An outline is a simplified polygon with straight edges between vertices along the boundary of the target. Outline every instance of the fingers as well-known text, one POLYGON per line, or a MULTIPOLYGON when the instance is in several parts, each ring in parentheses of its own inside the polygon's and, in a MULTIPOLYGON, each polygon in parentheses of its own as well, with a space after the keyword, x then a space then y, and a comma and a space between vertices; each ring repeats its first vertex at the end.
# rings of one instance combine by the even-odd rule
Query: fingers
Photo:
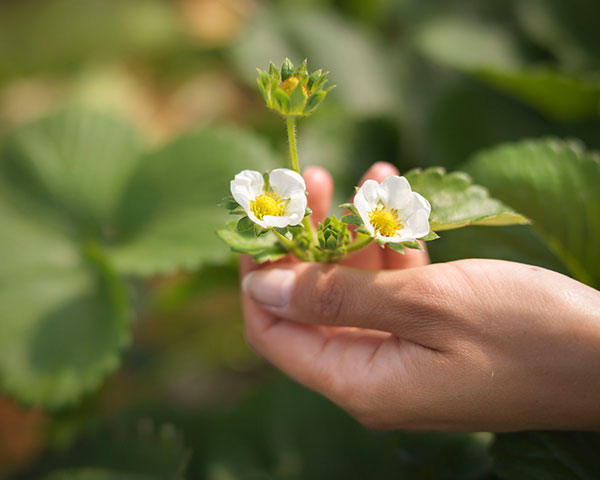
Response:
POLYGON ((325 218, 329 211, 333 194, 333 181, 330 174, 325 169, 318 167, 309 167, 302 173, 306 183, 308 194, 308 206, 312 211, 311 220, 315 226, 325 218))
POLYGON ((276 267, 249 274, 243 279, 243 289, 257 304, 280 318, 308 324, 354 327, 390 332, 400 337, 431 348, 439 349, 443 347, 448 325, 443 319, 452 315, 454 308, 449 300, 453 297, 447 289, 452 287, 452 282, 448 282, 435 266, 404 271, 390 271, 370 272, 347 267, 313 264, 297 264, 282 268, 276 267))

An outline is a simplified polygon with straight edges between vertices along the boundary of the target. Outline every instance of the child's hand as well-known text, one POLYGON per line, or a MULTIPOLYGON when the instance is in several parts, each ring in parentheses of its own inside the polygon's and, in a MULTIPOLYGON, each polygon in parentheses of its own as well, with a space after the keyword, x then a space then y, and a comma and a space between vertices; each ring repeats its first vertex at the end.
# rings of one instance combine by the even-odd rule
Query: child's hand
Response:
MULTIPOLYGON (((247 340, 258 353, 291 376, 333 400, 367 426, 375 428, 506 431, 524 429, 600 429, 600 293, 565 276, 533 266, 493 260, 471 260, 429 265, 426 253, 410 250, 403 256, 373 244, 336 266, 283 261, 258 268, 248 257, 242 260, 244 314, 247 340)), ((317 220, 328 211, 332 188, 331 179, 322 169, 310 169, 306 175, 310 204, 317 220)), ((390 165, 376 164, 367 175, 378 180, 395 172, 390 165)))

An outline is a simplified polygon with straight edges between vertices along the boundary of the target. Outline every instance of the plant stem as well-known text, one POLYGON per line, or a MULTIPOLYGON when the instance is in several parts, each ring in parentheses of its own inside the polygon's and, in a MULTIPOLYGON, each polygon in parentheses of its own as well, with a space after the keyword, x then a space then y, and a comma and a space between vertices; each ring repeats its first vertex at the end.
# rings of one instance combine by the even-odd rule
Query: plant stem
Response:
MULTIPOLYGON (((296 123, 295 116, 286 116, 286 120, 288 140, 290 155, 290 163, 293 170, 300 173, 299 163, 298 159, 296 139, 296 130, 295 125, 296 123)), ((316 234, 313 226, 308 217, 304 217, 302 221, 306 230, 309 242, 312 246, 316 234)))
POLYGON ((353 252, 362 248, 370 243, 373 239, 371 236, 367 236, 365 235, 362 239, 358 237, 346 247, 346 251, 349 253, 353 252))
POLYGON ((295 120, 295 116, 287 116, 286 119, 288 140, 289 144, 290 156, 291 168, 296 172, 300 173, 297 151, 296 141, 295 120))
POLYGON ((283 235, 278 232, 274 229, 271 231, 273 231, 278 238, 281 243, 290 251, 294 253, 299 259, 305 261, 309 261, 309 259, 305 252, 299 249, 293 242, 283 235))

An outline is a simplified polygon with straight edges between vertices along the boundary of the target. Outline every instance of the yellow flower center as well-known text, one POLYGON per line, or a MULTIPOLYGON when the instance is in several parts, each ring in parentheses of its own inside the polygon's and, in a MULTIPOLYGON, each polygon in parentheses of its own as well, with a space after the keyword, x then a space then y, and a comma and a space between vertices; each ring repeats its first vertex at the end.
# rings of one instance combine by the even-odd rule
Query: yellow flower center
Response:
POLYGON ((266 192, 250 201, 250 208, 253 214, 261 221, 265 215, 274 216, 282 216, 285 212, 285 206, 280 197, 272 192, 266 192))
POLYGON ((403 228, 400 220, 398 219, 397 210, 393 209, 388 210, 387 206, 382 206, 374 209, 368 214, 370 221, 376 232, 383 236, 391 237, 403 228))

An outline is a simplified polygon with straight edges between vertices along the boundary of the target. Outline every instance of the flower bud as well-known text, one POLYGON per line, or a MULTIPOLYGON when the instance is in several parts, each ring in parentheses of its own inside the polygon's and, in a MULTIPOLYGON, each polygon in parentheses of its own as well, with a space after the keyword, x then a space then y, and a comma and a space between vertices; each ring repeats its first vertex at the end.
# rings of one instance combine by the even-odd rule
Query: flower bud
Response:
POLYGON ((268 72, 258 69, 259 75, 257 81, 267 105, 271 109, 277 111, 285 116, 306 116, 313 112, 333 86, 326 88, 328 72, 323 73, 322 70, 318 70, 309 75, 307 69, 307 60, 303 61, 301 65, 296 69, 290 60, 286 58, 280 71, 271 61, 268 72))

